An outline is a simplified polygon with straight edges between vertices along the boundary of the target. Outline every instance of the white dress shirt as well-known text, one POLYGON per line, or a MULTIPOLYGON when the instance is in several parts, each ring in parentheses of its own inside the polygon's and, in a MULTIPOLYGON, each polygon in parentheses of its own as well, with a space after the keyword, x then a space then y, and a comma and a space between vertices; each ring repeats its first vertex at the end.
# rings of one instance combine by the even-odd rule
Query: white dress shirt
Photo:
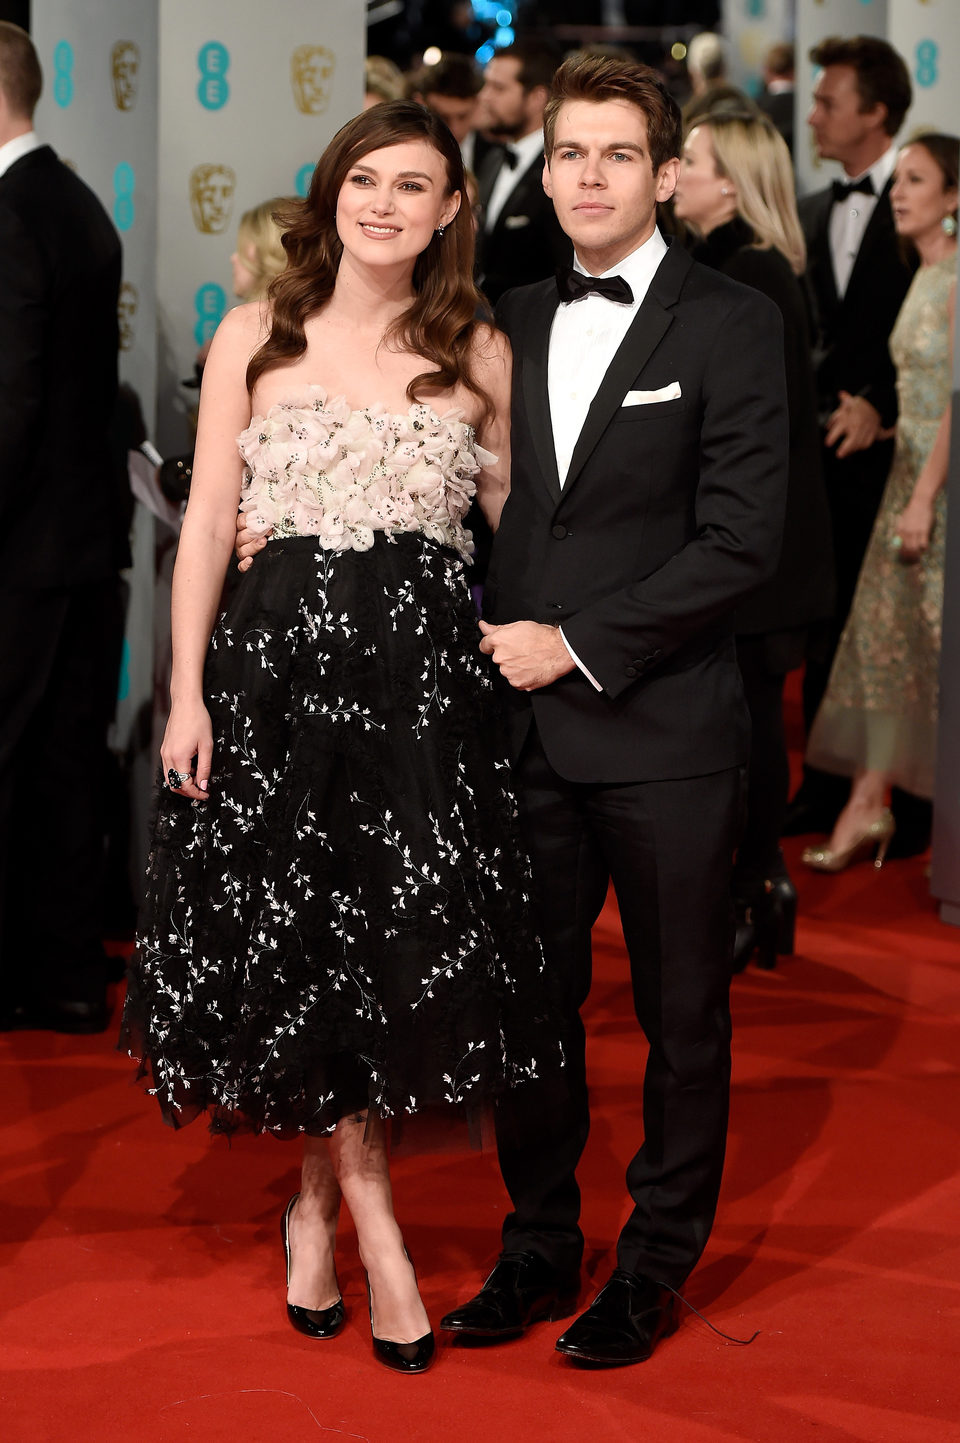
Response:
POLYGON ((848 181, 856 181, 869 174, 875 193, 854 192, 843 201, 834 201, 829 221, 829 239, 837 294, 841 299, 845 293, 867 226, 879 199, 893 172, 896 159, 896 148, 892 145, 862 176, 844 177, 848 181))
POLYGON ((517 156, 517 165, 512 168, 504 162, 497 175, 486 208, 484 218, 484 227, 487 232, 491 230, 513 191, 522 177, 538 157, 543 158, 544 139, 542 127, 505 147, 517 156))
POLYGON ((31 130, 7 142, 0 147, 0 177, 4 174, 13 164, 25 155, 38 148, 42 143, 35 131, 31 130))
MULTIPOLYGON (((595 293, 558 306, 551 329, 548 351, 548 392, 554 443, 561 488, 565 483, 575 447, 592 402, 642 302, 668 247, 656 227, 648 240, 618 264, 601 274, 605 277, 620 275, 630 286, 634 296, 631 302, 615 302, 595 293)), ((603 689, 567 642, 561 627, 560 634, 572 659, 597 690, 603 689)), ((579 259, 574 259, 574 269, 587 274, 579 259)))

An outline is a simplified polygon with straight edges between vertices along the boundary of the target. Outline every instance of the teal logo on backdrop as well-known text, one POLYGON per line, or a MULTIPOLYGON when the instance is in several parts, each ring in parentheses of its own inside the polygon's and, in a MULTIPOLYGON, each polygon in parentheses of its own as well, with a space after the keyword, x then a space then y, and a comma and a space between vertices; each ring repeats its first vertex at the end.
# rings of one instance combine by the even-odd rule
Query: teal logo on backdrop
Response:
POLYGON ((113 209, 114 221, 119 231, 126 232, 132 227, 135 217, 134 193, 135 189, 135 171, 129 163, 122 162, 116 166, 113 178, 115 198, 113 209))
POLYGON ((62 108, 69 107, 74 96, 74 82, 73 78, 74 54, 73 49, 69 42, 63 40, 56 45, 53 58, 54 68, 53 92, 56 103, 62 108))
POLYGON ((130 664, 131 652, 129 641, 125 636, 123 641, 120 668, 118 682, 117 700, 122 701, 126 699, 130 690, 130 664))
POLYGON ((210 41, 198 51, 197 61, 201 77, 197 89, 198 100, 207 110, 218 110, 225 106, 229 98, 230 88, 226 76, 230 63, 230 57, 227 48, 220 42, 210 41))
POLYGON ((749 18, 763 18, 766 14, 766 0, 746 0, 746 13, 749 18))
POLYGON ((300 197, 306 197, 308 193, 315 167, 315 163, 309 163, 302 166, 297 172, 295 180, 295 184, 296 194, 300 197))
POLYGON ((217 283, 207 283, 199 287, 195 294, 194 302, 197 319, 194 330, 194 337, 198 347, 212 338, 226 310, 227 298, 224 289, 217 283))
POLYGON ((933 40, 927 39, 919 42, 916 48, 916 61, 915 78, 919 86, 929 87, 935 84, 939 78, 938 68, 939 46, 933 40))

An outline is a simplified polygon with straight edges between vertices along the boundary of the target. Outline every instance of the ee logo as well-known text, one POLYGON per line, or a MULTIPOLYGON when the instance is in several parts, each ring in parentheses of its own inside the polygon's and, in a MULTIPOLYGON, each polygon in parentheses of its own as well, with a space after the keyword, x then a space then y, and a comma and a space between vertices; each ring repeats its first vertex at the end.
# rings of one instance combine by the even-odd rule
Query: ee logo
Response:
POLYGON ((230 64, 230 57, 227 49, 221 42, 211 41, 204 45, 198 53, 197 61, 201 77, 197 89, 198 98, 202 106, 209 110, 219 110, 228 102, 230 89, 226 74, 230 64))
POLYGON ((315 168, 315 163, 310 162, 300 167, 296 174, 295 183, 296 194, 303 199, 308 195, 310 185, 315 168))
POLYGON ((201 346, 212 338, 226 310, 227 298, 224 289, 217 283, 208 283, 199 287, 195 294, 194 302, 197 319, 194 330, 194 337, 197 345, 201 346))
POLYGON ((916 48, 916 63, 915 78, 919 86, 929 87, 935 84, 939 78, 938 68, 939 48, 935 41, 927 39, 919 42, 916 48))
POLYGON ((766 0, 746 0, 745 8, 747 16, 751 18, 763 18, 766 13, 766 0))
POLYGON ((54 81, 53 92, 56 103, 62 108, 69 107, 74 96, 74 82, 72 73, 74 64, 74 52, 69 42, 62 40, 54 48, 54 81))
POLYGON ((133 167, 124 161, 115 167, 113 179, 115 196, 113 210, 115 224, 120 231, 125 232, 132 227, 135 217, 134 193, 135 189, 135 173, 133 167))

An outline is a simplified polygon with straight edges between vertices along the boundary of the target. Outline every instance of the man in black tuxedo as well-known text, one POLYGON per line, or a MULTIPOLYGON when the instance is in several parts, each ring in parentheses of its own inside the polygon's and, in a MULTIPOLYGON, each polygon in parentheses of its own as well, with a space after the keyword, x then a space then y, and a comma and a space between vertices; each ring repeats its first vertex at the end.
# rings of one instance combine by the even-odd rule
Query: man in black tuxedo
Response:
POLYGON ((657 230, 656 209, 675 189, 681 140, 679 109, 651 70, 634 62, 580 55, 560 67, 545 117, 545 187, 576 250, 576 267, 553 280, 506 294, 497 315, 513 346, 512 476, 487 583, 483 650, 492 656, 509 686, 517 790, 548 969, 564 1019, 565 1085, 521 1087, 498 1106, 498 1155, 514 1209, 504 1223, 502 1256, 478 1296, 446 1317, 441 1326, 466 1336, 514 1336, 537 1319, 562 1316, 574 1306, 583 1247, 576 1168, 590 1128, 580 1008, 591 985, 591 929, 613 878, 630 959, 635 1011, 650 1045, 643 1091, 644 1139, 626 1173, 633 1208, 617 1244, 617 1269, 588 1310, 559 1338, 557 1349, 580 1363, 640 1362, 676 1324, 676 1297, 711 1232, 724 1158, 730 1070, 731 869, 749 734, 732 633, 733 607, 776 568, 785 493, 788 430, 780 313, 766 297, 698 264, 657 230))
MULTIPOLYGON (((888 434, 897 417, 896 377, 887 342, 914 272, 897 239, 889 199, 896 153, 893 141, 911 103, 911 84, 904 61, 888 43, 872 36, 826 39, 811 51, 811 59, 821 67, 809 120, 820 157, 842 163, 846 178, 801 200, 800 213, 808 248, 808 278, 816 307, 819 338, 815 356, 823 439, 823 463, 833 526, 837 605, 832 620, 817 632, 806 665, 803 693, 804 718, 808 732, 826 688, 835 651, 845 624, 892 459, 893 445, 888 434)), ((831 831, 849 793, 849 779, 808 768, 787 815, 786 832, 831 831)), ((902 853, 923 849, 929 840, 930 810, 928 802, 895 791, 893 803, 899 829, 894 846, 902 853)))
POLYGON ((496 53, 486 67, 479 105, 479 125, 506 143, 486 156, 478 174, 481 221, 478 237, 478 275, 480 287, 493 306, 507 289, 552 276, 558 265, 569 263, 572 250, 540 181, 543 167, 543 112, 558 57, 551 49, 535 42, 519 42, 496 53))
POLYGON ((0 1025, 93 1031, 107 1027, 106 965, 100 940, 106 735, 116 696, 122 625, 119 568, 127 564, 129 503, 109 436, 117 392, 117 304, 122 256, 116 232, 95 195, 35 135, 31 120, 43 81, 34 46, 23 29, 0 22, 0 616, 0 1017, 0 1025))

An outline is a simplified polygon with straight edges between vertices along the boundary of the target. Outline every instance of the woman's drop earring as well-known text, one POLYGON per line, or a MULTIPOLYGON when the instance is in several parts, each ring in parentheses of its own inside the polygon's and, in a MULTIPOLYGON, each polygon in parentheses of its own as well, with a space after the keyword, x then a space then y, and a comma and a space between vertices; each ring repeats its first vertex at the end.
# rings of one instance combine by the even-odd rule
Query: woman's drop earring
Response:
POLYGON ((441 224, 436 229, 436 234, 438 239, 442 240, 445 232, 445 225, 441 224))
POLYGON ((958 227, 957 221, 952 214, 945 215, 941 222, 942 229, 947 237, 952 238, 957 235, 958 227))

